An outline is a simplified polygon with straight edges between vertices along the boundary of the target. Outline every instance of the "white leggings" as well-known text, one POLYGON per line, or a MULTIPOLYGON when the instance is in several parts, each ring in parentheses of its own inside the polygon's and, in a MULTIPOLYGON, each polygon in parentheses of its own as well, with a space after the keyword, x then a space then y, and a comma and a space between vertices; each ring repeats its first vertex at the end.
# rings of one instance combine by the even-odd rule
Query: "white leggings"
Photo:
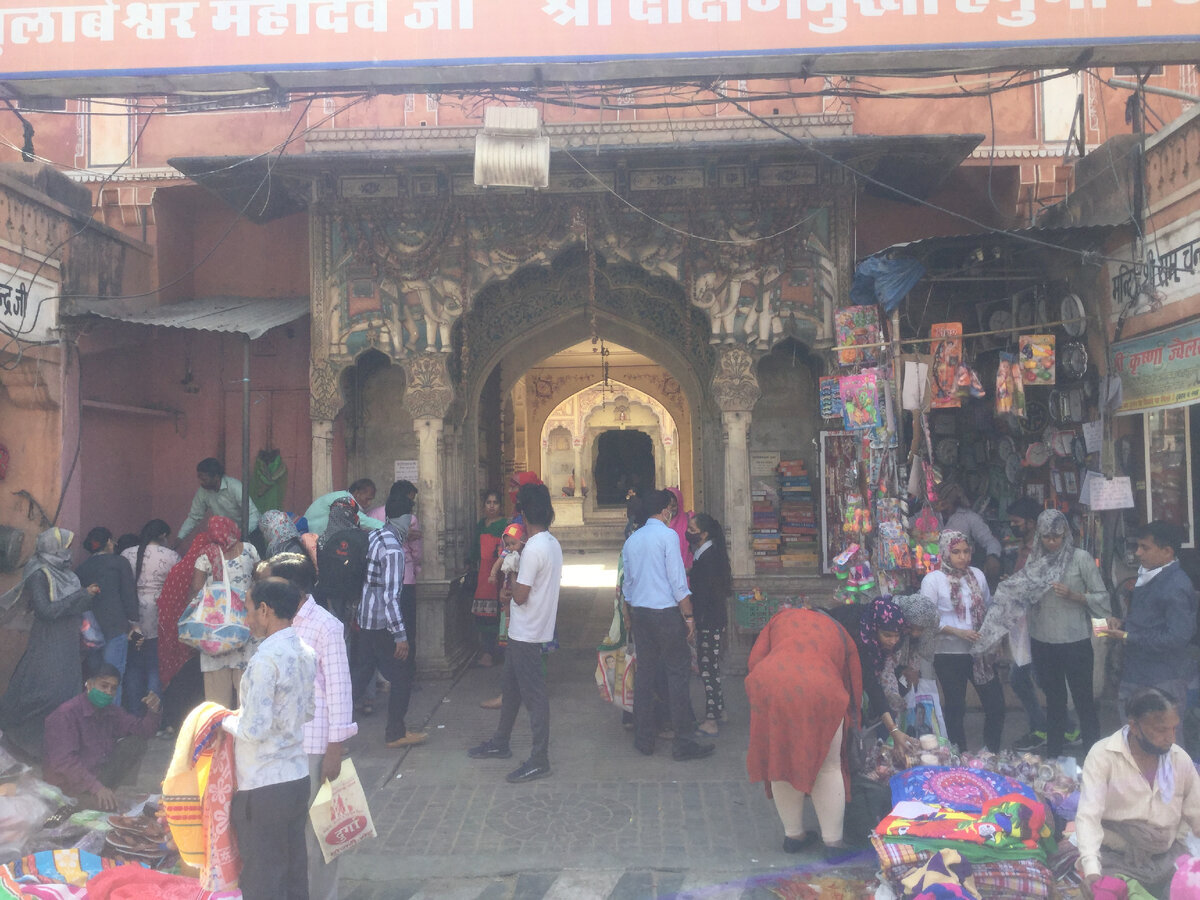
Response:
MULTIPOLYGON (((846 798, 841 762, 842 726, 839 725, 816 777, 811 794, 823 842, 827 845, 842 842, 846 798)), ((805 835, 804 817, 805 795, 786 781, 771 781, 771 787, 775 805, 787 837, 799 838, 805 835)))

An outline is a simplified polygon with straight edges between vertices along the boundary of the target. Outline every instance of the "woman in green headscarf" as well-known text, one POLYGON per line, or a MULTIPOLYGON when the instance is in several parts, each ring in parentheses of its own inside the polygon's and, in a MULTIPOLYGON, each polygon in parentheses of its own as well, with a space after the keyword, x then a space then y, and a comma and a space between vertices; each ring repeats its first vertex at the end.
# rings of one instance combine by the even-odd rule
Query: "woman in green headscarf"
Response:
POLYGON ((34 617, 27 648, 17 665, 0 705, 0 727, 7 738, 31 756, 40 757, 42 749, 42 731, 45 718, 59 706, 79 693, 83 682, 80 648, 81 617, 101 589, 95 583, 83 588, 71 567, 70 546, 75 535, 67 529, 51 528, 39 534, 35 554, 26 562, 21 581, 9 594, 22 594, 34 617))

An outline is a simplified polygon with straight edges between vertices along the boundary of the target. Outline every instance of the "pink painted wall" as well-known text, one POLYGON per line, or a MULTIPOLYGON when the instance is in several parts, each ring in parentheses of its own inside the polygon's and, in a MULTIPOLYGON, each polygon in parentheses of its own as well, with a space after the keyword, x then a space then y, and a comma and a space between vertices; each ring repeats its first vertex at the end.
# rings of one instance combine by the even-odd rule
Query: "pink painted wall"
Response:
MULTIPOLYGON (((85 407, 81 463, 81 522, 86 528, 101 523, 115 532, 136 531, 150 518, 163 518, 176 530, 186 515, 196 487, 195 464, 207 455, 222 458, 228 473, 241 479, 242 339, 238 336, 110 323, 97 328, 89 340, 101 344, 103 332, 118 334, 118 344, 83 356, 84 398, 132 406, 179 411, 169 418, 85 407), (191 381, 182 385, 190 369, 191 381)), ((270 442, 279 448, 289 469, 287 507, 302 512, 311 500, 311 428, 308 413, 308 323, 306 319, 275 329, 251 345, 251 459, 270 442)))

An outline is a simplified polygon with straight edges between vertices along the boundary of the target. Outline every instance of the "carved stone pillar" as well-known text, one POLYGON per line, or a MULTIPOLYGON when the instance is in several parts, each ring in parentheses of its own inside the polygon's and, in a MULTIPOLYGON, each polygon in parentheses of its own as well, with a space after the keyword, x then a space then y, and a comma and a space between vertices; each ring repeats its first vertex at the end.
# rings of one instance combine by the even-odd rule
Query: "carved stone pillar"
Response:
POLYGON ((423 354, 410 357, 404 363, 406 382, 404 404, 412 417, 414 429, 418 437, 418 486, 422 511, 421 520, 424 537, 424 559, 422 565, 422 580, 437 581, 445 578, 446 560, 444 538, 445 512, 442 441, 444 419, 454 398, 444 354, 423 354))
POLYGON ((327 360, 318 362, 314 361, 310 369, 310 415, 312 426, 312 496, 316 498, 334 490, 333 455, 333 422, 343 404, 338 385, 340 370, 327 360))
POLYGON ((747 351, 733 346, 721 352, 712 384, 713 397, 721 411, 725 441, 724 468, 725 500, 724 523, 728 541, 732 573, 735 578, 754 576, 754 567, 750 541, 750 532, 752 515, 748 438, 753 408, 761 393, 753 368, 753 359, 747 351))
POLYGON ((454 398, 444 353, 412 355, 403 362, 406 378, 404 404, 411 416, 418 439, 418 472, 419 510, 424 552, 421 574, 417 584, 418 673, 421 677, 450 678, 466 664, 475 648, 469 605, 452 591, 448 567, 454 565, 453 526, 447 519, 447 498, 459 490, 452 479, 459 479, 455 465, 446 458, 455 451, 456 439, 453 426, 448 431, 444 421, 454 398))

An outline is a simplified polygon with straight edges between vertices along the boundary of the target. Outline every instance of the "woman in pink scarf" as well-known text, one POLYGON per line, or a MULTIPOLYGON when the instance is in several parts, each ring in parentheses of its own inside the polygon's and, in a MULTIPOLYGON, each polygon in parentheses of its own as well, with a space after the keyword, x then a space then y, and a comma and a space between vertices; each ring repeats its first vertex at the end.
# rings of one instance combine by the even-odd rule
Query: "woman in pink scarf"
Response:
POLYGON ((682 557, 686 569, 690 569, 692 564, 692 554, 686 538, 686 532, 688 524, 693 516, 693 512, 685 512, 682 491, 677 488, 667 488, 674 498, 670 508, 672 515, 669 527, 676 532, 679 538, 682 557))

